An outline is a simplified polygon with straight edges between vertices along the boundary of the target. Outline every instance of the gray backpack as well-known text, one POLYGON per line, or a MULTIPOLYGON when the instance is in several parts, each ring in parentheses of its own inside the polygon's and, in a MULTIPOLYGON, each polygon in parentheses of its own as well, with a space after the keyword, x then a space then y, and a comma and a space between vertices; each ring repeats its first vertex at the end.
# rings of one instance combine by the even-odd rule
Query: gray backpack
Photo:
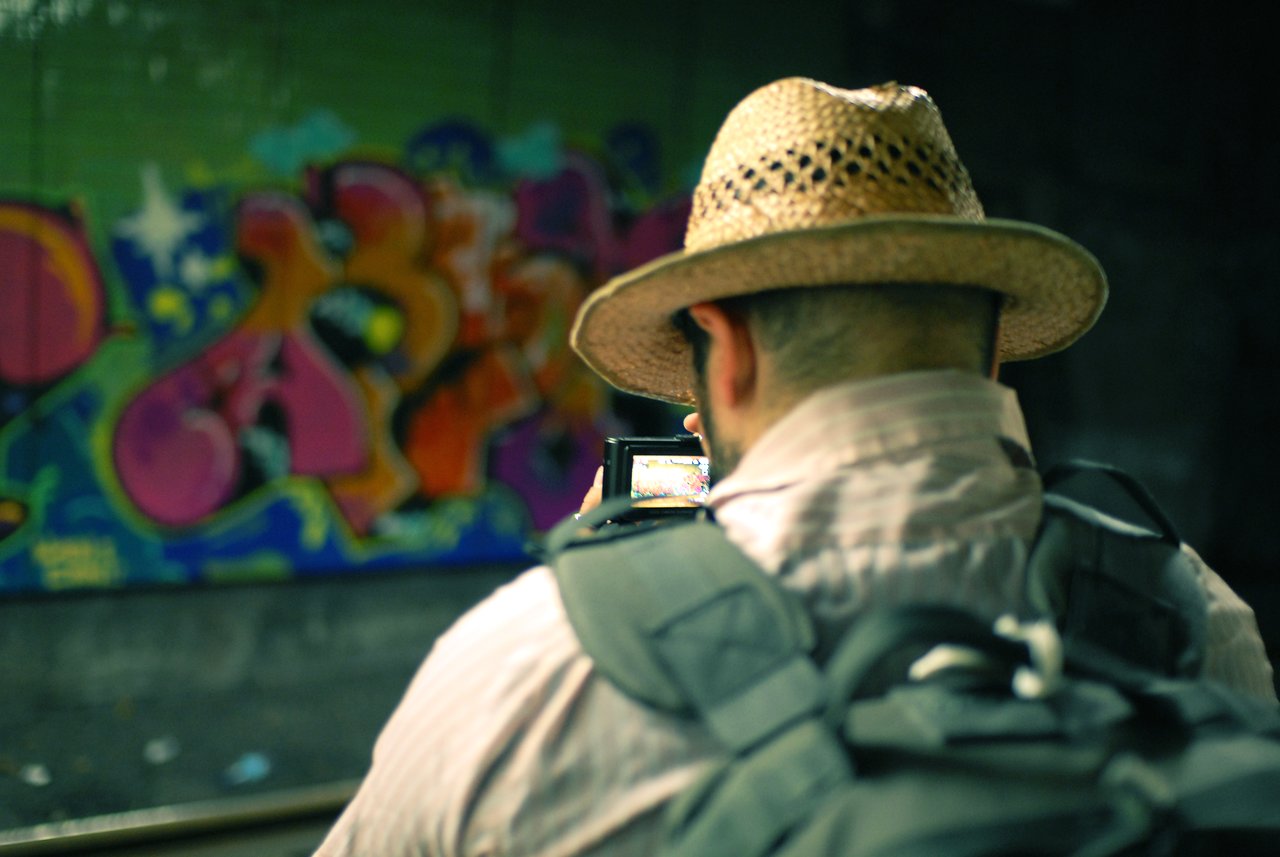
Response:
MULTIPOLYGON (((688 857, 934 855, 1280 854, 1280 718, 1271 707, 1196 678, 1203 658, 1205 604, 1192 566, 1167 520, 1136 482, 1108 469, 1155 521, 1155 531, 1129 525, 1058 494, 1046 494, 1045 517, 1028 565, 1027 596, 1037 615, 990 626, 957 609, 920 605, 871 612, 858 619, 823 663, 814 662, 814 632, 801 604, 733 546, 712 521, 607 528, 588 538, 569 521, 547 544, 570 620, 601 673, 637 700, 701 721, 724 744, 724 760, 668 807, 666 854, 688 857)), ((602 508, 596 518, 612 517, 618 509, 602 508)))

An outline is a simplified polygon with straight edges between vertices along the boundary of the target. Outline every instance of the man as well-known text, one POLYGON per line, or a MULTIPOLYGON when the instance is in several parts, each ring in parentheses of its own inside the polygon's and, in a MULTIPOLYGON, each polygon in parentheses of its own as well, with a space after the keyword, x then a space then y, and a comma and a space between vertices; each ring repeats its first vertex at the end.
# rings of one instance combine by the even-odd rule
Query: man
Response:
MULTIPOLYGON (((573 331, 573 346, 600 375, 625 391, 698 406, 685 425, 705 437, 717 480, 707 504, 732 541, 802 599, 826 643, 869 607, 913 601, 953 603, 990 618, 1018 607, 1022 570, 1041 515, 1041 489, 1014 394, 990 380, 999 361, 1040 356, 1067 346, 1091 327, 1106 299, 1106 280, 1093 257, 1065 237, 1030 224, 987 220, 932 101, 919 89, 890 84, 852 92, 793 77, 759 89, 730 113, 707 157, 683 250, 615 279, 587 299, 573 331)), ((657 845, 663 807, 715 759, 718 749, 700 725, 638 705, 596 673, 567 622, 553 576, 539 567, 500 590, 443 634, 378 741, 370 776, 319 852, 323 854, 542 855, 651 854, 657 845)), ((1198 565, 1210 612, 1205 675, 1274 701, 1271 673, 1252 613, 1203 562, 1198 565)))

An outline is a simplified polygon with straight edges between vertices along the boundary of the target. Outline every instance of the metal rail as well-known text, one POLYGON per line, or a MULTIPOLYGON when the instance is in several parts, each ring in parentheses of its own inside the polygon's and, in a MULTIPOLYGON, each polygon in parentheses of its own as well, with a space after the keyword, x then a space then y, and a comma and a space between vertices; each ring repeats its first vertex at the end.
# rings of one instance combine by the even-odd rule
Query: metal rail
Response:
POLYGON ((0 855, 7 857, 74 853, 227 831, 337 813, 355 793, 359 779, 264 793, 259 795, 224 798, 121 812, 0 831, 0 855))

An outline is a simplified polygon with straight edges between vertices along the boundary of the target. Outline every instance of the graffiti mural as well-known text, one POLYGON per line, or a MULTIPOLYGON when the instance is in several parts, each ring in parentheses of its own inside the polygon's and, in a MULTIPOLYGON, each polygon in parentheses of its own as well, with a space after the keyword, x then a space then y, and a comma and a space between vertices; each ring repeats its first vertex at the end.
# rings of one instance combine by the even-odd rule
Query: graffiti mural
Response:
POLYGON ((680 246, 688 196, 659 194, 655 144, 636 126, 611 131, 599 156, 564 146, 550 125, 501 141, 460 120, 427 125, 410 136, 399 159, 346 156, 353 139, 331 114, 319 113, 291 132, 263 132, 249 148, 275 173, 293 173, 270 187, 204 181, 179 188, 154 164, 140 165, 138 207, 111 223, 95 223, 73 203, 49 208, 18 199, 0 202, 0 591, 266 578, 521 558, 527 539, 572 511, 592 478, 604 435, 630 429, 615 397, 572 355, 567 333, 581 299, 611 275, 680 246))

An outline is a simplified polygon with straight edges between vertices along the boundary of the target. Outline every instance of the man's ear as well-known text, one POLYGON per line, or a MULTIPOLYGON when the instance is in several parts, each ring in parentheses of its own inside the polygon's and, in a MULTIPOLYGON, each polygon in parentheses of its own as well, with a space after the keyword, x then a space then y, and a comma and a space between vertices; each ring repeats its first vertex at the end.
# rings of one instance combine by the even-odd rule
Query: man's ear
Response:
POLYGON ((687 308, 691 318, 707 333, 710 340, 706 372, 708 389, 714 389, 721 402, 734 408, 754 399, 757 368, 757 357, 755 345, 745 320, 714 303, 700 303, 687 308))

